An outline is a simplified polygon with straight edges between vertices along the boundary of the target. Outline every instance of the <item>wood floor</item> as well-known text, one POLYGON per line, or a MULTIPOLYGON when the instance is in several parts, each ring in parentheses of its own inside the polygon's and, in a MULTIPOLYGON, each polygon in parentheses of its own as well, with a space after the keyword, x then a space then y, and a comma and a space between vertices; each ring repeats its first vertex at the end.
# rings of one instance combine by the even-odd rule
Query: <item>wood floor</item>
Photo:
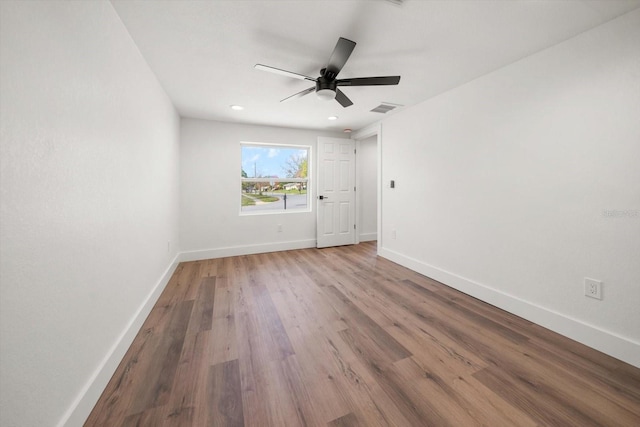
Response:
POLYGON ((367 243, 349 247, 302 250, 181 263, 88 419, 85 426, 446 426, 640 426, 640 370, 456 291, 375 255, 375 244, 367 243))

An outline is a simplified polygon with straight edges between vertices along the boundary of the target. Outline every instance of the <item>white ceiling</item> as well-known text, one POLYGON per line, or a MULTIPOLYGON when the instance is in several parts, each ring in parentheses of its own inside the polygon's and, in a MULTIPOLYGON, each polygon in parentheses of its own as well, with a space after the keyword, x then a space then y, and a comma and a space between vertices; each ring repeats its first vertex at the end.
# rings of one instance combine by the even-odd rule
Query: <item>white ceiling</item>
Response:
POLYGON ((640 6, 640 0, 489 0, 449 1, 405 0, 401 6, 385 0, 293 0, 140 1, 112 0, 115 9, 153 71, 183 117, 188 117, 302 128, 341 130, 345 128, 359 129, 382 118, 382 114, 369 111, 383 102, 411 106, 583 32, 640 6), (260 63, 315 77, 325 65, 340 35, 358 43, 339 78, 391 75, 402 75, 399 86, 347 87, 342 89, 355 104, 344 109, 335 101, 321 101, 312 94, 283 104, 280 100, 314 84, 257 70, 253 66, 260 63), (233 103, 246 108, 239 112, 229 109, 233 103), (331 114, 340 117, 335 122, 326 120, 331 114))

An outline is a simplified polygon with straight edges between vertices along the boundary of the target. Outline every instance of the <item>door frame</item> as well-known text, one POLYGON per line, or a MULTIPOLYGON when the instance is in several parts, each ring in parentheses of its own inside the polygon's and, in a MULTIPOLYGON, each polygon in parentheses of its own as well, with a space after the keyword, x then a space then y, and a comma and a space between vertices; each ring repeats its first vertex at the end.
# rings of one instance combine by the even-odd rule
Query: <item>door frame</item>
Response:
POLYGON ((360 244, 359 236, 361 227, 360 220, 361 201, 360 182, 360 174, 357 168, 358 161, 357 158, 361 141, 370 137, 376 136, 376 142, 377 162, 376 169, 377 173, 376 177, 377 191, 377 253, 382 246, 382 125, 380 121, 359 130, 351 134, 351 139, 355 140, 356 150, 356 200, 355 207, 356 211, 355 216, 356 229, 355 244, 360 244))

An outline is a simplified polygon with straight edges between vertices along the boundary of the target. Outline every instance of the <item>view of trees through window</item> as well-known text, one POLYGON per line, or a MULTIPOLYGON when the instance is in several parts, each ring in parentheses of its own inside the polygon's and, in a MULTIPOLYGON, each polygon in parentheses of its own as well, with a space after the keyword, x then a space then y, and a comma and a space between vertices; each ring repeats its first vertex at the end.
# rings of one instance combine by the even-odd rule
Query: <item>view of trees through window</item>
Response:
POLYGON ((241 212, 250 212, 259 213, 264 212, 309 210, 308 188, 309 158, 310 147, 300 146, 284 146, 265 144, 257 144, 241 143, 241 212))

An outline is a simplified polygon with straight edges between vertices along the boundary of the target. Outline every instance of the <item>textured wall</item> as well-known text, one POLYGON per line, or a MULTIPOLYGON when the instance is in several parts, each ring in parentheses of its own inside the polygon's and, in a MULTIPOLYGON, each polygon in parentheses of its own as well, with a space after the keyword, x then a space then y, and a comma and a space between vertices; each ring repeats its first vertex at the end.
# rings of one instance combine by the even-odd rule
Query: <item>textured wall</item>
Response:
POLYGON ((443 280, 489 301, 640 366, 640 209, 640 9, 386 119, 383 123, 383 183, 395 178, 396 189, 383 188, 383 238, 385 254, 430 274, 441 274, 443 280), (600 301, 584 297, 584 276, 604 281, 604 299, 600 301), (395 228, 398 239, 391 238, 395 228))
POLYGON ((60 422, 92 380, 115 344, 176 255, 178 234, 178 115, 108 2, 0 2, 1 111, 1 278, 0 319, 2 361, 0 375, 0 426, 49 426, 60 422), (169 240, 175 245, 167 250, 169 240))

